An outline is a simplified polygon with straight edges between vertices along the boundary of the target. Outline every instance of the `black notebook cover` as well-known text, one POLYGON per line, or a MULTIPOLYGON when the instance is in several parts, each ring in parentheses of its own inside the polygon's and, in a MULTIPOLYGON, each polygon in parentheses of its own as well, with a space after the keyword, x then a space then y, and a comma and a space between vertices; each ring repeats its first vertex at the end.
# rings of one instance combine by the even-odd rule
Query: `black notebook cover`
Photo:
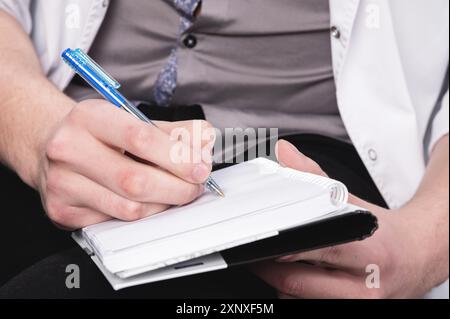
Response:
MULTIPOLYGON (((364 239, 371 236, 378 228, 377 218, 369 212, 359 209, 354 206, 349 206, 346 213, 332 216, 278 233, 278 235, 218 252, 208 255, 126 278, 122 279, 108 272, 94 254, 90 253, 91 256, 111 284, 116 290, 147 283, 203 273, 275 258, 285 255, 327 247, 364 239)), ((86 250, 86 245, 81 237, 74 233, 74 239, 86 250)))
POLYGON ((226 263, 230 266, 234 266, 264 260, 271 259, 285 255, 318 249, 322 248, 364 239, 371 236, 378 228, 377 218, 368 211, 360 210, 348 213, 321 220, 281 232, 278 236, 272 237, 226 250, 220 252, 226 263))

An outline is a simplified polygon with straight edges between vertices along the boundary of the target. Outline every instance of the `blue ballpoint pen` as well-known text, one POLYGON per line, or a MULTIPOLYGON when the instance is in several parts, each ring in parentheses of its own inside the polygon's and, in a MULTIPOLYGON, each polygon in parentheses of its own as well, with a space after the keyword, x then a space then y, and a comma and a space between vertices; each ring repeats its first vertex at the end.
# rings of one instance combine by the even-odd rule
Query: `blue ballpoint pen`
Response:
MULTIPOLYGON (((137 118, 149 124, 156 125, 118 91, 121 85, 107 73, 102 68, 80 49, 71 50, 70 48, 64 51, 61 55, 62 59, 79 75, 99 93, 107 100, 118 107, 122 108, 137 118)), ((210 177, 205 183, 205 185, 210 191, 214 192, 223 197, 224 193, 216 182, 210 177)))

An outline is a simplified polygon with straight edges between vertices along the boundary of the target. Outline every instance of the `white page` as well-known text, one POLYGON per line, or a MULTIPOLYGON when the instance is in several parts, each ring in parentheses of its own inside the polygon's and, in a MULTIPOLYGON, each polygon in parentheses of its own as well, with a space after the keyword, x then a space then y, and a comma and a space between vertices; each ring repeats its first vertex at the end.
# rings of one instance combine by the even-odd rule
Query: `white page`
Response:
POLYGON ((263 159, 258 159, 216 172, 212 175, 225 191, 227 197, 221 198, 209 193, 190 205, 170 209, 164 213, 131 223, 111 221, 88 227, 83 230, 85 238, 110 272, 116 272, 145 266, 161 267, 165 264, 175 263, 183 258, 191 258, 193 254, 207 254, 231 245, 237 245, 241 242, 250 241, 263 234, 294 226, 337 210, 338 206, 346 202, 347 191, 342 184, 323 177, 279 167, 276 163, 263 159), (276 212, 281 209, 289 214, 282 220, 277 217, 276 212), (331 194, 336 197, 336 201, 332 201, 331 194))
POLYGON ((103 262, 106 268, 115 273, 132 269, 137 266, 147 270, 156 269, 183 261, 195 258, 269 237, 278 235, 278 230, 294 227, 306 223, 320 215, 326 214, 333 209, 330 204, 325 205, 328 196, 324 195, 307 202, 299 202, 272 210, 265 211, 255 215, 246 216, 209 227, 181 234, 170 239, 147 243, 111 254, 103 258, 103 262))
MULTIPOLYGON (((169 266, 152 271, 142 269, 134 271, 129 271, 128 274, 135 274, 131 276, 121 276, 121 273, 117 274, 112 273, 106 269, 102 262, 95 256, 91 256, 95 263, 115 290, 117 290, 138 285, 195 274, 222 269, 226 268, 228 266, 219 253, 215 253, 199 258, 190 260, 189 262, 169 266), (179 267, 186 264, 198 264, 198 266, 185 268, 181 268, 179 267)), ((364 211, 362 208, 352 205, 347 205, 347 206, 333 213, 326 215, 327 217, 346 214, 351 212, 364 211)), ((77 232, 72 235, 79 245, 84 249, 87 246, 82 237, 81 238, 77 232)), ((320 217, 309 221, 309 223, 325 218, 324 215, 320 217)))

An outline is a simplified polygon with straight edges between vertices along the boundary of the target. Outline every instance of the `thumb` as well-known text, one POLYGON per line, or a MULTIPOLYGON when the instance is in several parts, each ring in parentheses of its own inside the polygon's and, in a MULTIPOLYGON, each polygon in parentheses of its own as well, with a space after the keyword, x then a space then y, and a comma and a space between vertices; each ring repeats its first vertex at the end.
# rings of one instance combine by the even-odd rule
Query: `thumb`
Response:
MULTIPOLYGON (((310 158, 301 153, 294 145, 285 140, 279 140, 276 145, 275 150, 278 161, 281 166, 290 168, 304 172, 310 173, 323 176, 328 177, 328 176, 316 162, 310 158)), ((373 205, 349 193, 349 198, 348 202, 357 206, 365 208, 373 207, 373 205)))
POLYGON ((315 161, 301 153, 294 145, 285 140, 281 140, 277 142, 275 150, 278 161, 281 166, 290 168, 304 172, 310 173, 323 176, 328 176, 315 161))

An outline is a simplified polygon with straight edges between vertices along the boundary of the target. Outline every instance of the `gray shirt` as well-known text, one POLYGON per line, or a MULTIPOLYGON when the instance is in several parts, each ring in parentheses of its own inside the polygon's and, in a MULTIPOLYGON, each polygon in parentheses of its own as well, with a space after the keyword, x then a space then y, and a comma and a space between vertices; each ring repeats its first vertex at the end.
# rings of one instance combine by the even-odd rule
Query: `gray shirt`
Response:
MULTIPOLYGON (((241 128, 256 127, 279 128, 281 135, 293 133, 314 133, 349 140, 337 107, 331 57, 329 10, 329 0, 203 0, 200 13, 189 27, 180 29, 180 17, 186 17, 172 0, 137 0, 131 1, 113 0, 103 24, 89 54, 123 85, 122 92, 131 100, 155 102, 154 93, 157 86, 164 82, 159 80, 175 50, 176 62, 176 86, 171 97, 171 105, 183 105, 198 104, 202 105, 207 118, 217 128, 241 128)), ((76 100, 96 97, 96 92, 72 82, 65 92, 76 100)))

